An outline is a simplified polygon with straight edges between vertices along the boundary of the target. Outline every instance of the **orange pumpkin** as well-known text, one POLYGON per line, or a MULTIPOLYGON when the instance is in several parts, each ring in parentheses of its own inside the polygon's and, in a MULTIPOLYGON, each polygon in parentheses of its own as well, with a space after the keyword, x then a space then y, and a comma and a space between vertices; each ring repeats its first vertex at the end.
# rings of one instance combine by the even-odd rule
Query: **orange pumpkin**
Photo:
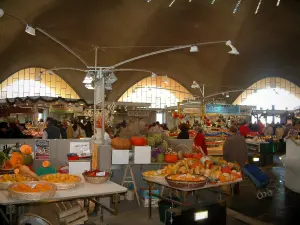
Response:
POLYGON ((50 167, 51 163, 50 162, 46 160, 47 161, 43 161, 42 166, 45 168, 50 167))
POLYGON ((29 145, 25 144, 20 147, 20 151, 24 154, 32 154, 32 147, 29 145))
POLYGON ((146 138, 142 137, 132 136, 130 140, 132 145, 135 146, 145 146, 147 143, 146 138))
POLYGON ((14 168, 15 168, 22 165, 23 160, 23 156, 19 153, 17 152, 13 152, 11 157, 10 162, 13 167, 14 168))
POLYGON ((175 154, 165 154, 165 162, 172 163, 176 162, 178 160, 178 156, 175 154))
POLYGON ((113 148, 113 149, 122 150, 126 150, 131 149, 131 143, 129 139, 122 138, 116 137, 118 138, 114 138, 111 140, 111 144, 113 148))

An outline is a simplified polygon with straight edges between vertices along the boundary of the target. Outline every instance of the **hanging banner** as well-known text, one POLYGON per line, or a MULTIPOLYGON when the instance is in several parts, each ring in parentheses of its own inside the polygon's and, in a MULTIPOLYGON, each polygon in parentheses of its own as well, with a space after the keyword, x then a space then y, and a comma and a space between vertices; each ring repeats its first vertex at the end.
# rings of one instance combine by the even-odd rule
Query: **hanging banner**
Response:
POLYGON ((220 114, 235 115, 239 115, 240 113, 240 106, 238 105, 214 104, 206 104, 205 109, 206 114, 220 114))
POLYGON ((50 145, 48 140, 36 140, 36 142, 34 152, 34 159, 37 160, 50 160, 50 145))
POLYGON ((149 117, 150 114, 149 111, 128 111, 127 114, 127 116, 142 117, 149 117))
POLYGON ((256 106, 250 106, 240 105, 240 114, 243 115, 251 115, 253 110, 256 110, 256 106))

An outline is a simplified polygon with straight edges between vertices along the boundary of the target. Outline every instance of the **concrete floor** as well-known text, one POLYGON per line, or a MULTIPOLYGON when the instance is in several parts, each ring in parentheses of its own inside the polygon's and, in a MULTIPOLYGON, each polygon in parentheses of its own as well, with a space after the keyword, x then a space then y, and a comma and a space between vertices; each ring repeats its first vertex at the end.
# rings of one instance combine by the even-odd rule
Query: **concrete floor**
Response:
MULTIPOLYGON (((285 178, 285 168, 275 159, 273 167, 266 167, 262 169, 270 176, 272 182, 269 186, 273 190, 274 196, 260 200, 256 198, 257 191, 251 180, 245 177, 243 182, 240 185, 240 194, 233 196, 226 196, 227 207, 231 210, 227 210, 227 225, 236 225, 251 224, 255 225, 262 224, 287 225, 300 225, 300 194, 295 193, 285 188, 284 184, 285 178)), ((147 208, 137 206, 135 202, 122 201, 120 205, 119 215, 116 217, 106 217, 105 222, 111 225, 125 225, 130 224, 157 225, 161 224, 159 220, 158 209, 153 209, 153 218, 150 222, 147 217, 147 208)), ((99 224, 99 218, 95 217, 90 219, 96 223, 94 224, 99 224)), ((208 196, 205 193, 204 196, 208 196)))
MULTIPOLYGON (((136 203, 127 201, 122 201, 119 208, 119 212, 118 216, 108 216, 104 217, 104 220, 106 224, 113 225, 133 225, 131 224, 139 225, 161 225, 164 224, 160 222, 158 208, 154 208, 153 211, 152 218, 150 221, 147 217, 148 213, 147 208, 142 207, 138 207, 136 203)), ((228 216, 227 221, 227 225, 244 225, 247 224, 237 220, 232 217, 228 216)), ((98 216, 96 217, 90 217, 89 223, 97 225, 98 225, 102 224, 99 222, 99 218, 98 216)))

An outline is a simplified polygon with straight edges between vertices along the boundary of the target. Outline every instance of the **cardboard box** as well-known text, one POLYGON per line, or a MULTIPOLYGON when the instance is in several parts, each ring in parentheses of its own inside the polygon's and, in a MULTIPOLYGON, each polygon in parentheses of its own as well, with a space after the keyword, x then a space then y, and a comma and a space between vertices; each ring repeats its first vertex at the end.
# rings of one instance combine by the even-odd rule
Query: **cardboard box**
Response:
MULTIPOLYGON (((157 198, 155 199, 151 199, 151 206, 154 208, 159 206, 158 205, 159 199, 157 198)), ((149 201, 150 199, 145 199, 141 198, 141 202, 144 207, 149 207, 149 201)))
POLYGON ((134 164, 150 164, 151 162, 151 147, 149 146, 133 146, 134 156, 134 164))
MULTIPOLYGON (((141 187, 139 191, 139 195, 143 198, 145 199, 149 199, 149 189, 146 187, 141 187)), ((152 189, 151 193, 155 195, 157 196, 153 196, 154 195, 150 196, 153 198, 151 199, 156 199, 159 197, 155 197, 158 196, 160 194, 160 190, 158 189, 152 189)))
POLYGON ((129 150, 117 150, 113 149, 112 152, 112 164, 118 165, 123 164, 129 164, 129 150))

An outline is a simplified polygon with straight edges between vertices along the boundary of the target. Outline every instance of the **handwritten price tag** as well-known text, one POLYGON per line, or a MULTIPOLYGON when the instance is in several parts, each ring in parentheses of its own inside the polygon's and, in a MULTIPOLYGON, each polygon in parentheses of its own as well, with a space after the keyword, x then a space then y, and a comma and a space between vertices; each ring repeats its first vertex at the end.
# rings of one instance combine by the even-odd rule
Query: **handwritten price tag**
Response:
POLYGON ((96 176, 104 177, 106 174, 105 172, 100 172, 96 173, 96 176))

